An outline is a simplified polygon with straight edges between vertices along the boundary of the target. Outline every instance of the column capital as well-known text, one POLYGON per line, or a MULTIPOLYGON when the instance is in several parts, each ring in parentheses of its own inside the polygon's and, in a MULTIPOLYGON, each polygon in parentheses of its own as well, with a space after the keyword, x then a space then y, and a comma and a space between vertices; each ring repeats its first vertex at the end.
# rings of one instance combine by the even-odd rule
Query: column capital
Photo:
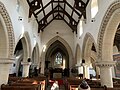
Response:
POLYGON ((97 64, 96 65, 100 67, 111 67, 115 66, 115 63, 117 62, 113 61, 99 61, 95 63, 97 64))
POLYGON ((14 62, 15 58, 0 58, 0 64, 12 64, 14 62))
POLYGON ((31 62, 21 62, 22 65, 31 65, 33 63, 31 62))

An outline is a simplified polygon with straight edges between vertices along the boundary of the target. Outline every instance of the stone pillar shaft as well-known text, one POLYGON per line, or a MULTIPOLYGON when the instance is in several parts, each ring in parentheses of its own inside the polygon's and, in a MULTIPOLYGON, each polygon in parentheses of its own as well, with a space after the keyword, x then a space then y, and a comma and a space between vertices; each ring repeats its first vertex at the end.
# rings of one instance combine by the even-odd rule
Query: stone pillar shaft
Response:
POLYGON ((44 69, 45 65, 44 67, 45 64, 43 60, 41 63, 41 73, 44 74, 44 69))
POLYGON ((29 68, 31 64, 31 62, 22 62, 21 65, 22 63, 23 67, 22 77, 28 77, 29 75, 29 68))
POLYGON ((83 74, 84 78, 90 79, 89 70, 89 66, 85 65, 83 67, 83 74))
POLYGON ((108 87, 113 87, 112 75, 111 68, 112 67, 101 67, 100 70, 100 74, 101 84, 102 86, 106 85, 108 87))
POLYGON ((83 74, 83 66, 79 66, 81 67, 78 67, 78 74, 83 74))
POLYGON ((116 64, 115 63, 114 61, 99 61, 101 62, 97 62, 96 65, 99 66, 100 70, 100 76, 101 84, 102 86, 106 85, 108 87, 113 88, 112 74, 111 67, 112 67, 116 64))
POLYGON ((12 66, 13 60, 14 59, 10 59, 4 58, 4 61, 2 58, 2 61, 0 57, 0 86, 3 84, 7 84, 8 82, 9 72, 11 64, 12 66), (7 60, 6 61, 6 59, 7 59, 7 60))

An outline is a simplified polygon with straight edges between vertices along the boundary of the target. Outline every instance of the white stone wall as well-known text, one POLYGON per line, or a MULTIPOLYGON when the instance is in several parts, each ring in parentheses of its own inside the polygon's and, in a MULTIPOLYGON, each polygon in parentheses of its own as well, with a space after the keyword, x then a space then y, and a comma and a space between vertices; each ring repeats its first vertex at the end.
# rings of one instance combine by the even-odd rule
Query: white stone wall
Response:
POLYGON ((89 2, 87 7, 86 10, 87 16, 85 21, 87 22, 85 23, 83 23, 83 35, 82 35, 80 39, 79 37, 81 36, 77 35, 77 37, 75 39, 75 46, 73 47, 76 47, 77 43, 80 44, 81 49, 82 47, 84 38, 87 32, 89 32, 93 37, 95 41, 95 43, 97 43, 98 35, 100 28, 101 23, 103 19, 105 13, 108 8, 113 1, 116 1, 114 0, 98 0, 98 12, 95 17, 95 21, 93 22, 91 22, 91 4, 91 0, 90 1, 90 2, 89 2))
POLYGON ((32 16, 30 19, 28 18, 29 8, 28 4, 26 0, 18 0, 20 2, 19 6, 19 10, 17 12, 17 0, 13 0, 12 1, 10 0, 0 0, 5 6, 7 10, 9 15, 12 22, 13 27, 14 31, 15 39, 15 45, 17 44, 20 39, 21 39, 24 32, 28 32, 30 39, 31 49, 31 53, 32 55, 32 50, 33 48, 36 44, 37 42, 40 46, 40 38, 38 32, 37 34, 38 27, 37 23, 33 15, 32 16), (18 20, 21 18, 23 20, 18 20))
POLYGON ((62 38, 68 43, 72 50, 73 52, 74 48, 73 50, 74 46, 74 34, 71 29, 64 21, 60 20, 55 20, 53 21, 45 28, 43 33, 42 34, 42 45, 46 45, 49 41, 50 40, 56 36, 60 36, 62 38), (55 33, 58 32, 58 34, 55 33))
MULTIPOLYGON (((11 18, 12 23, 14 31, 15 37, 15 43, 16 45, 20 38, 20 36, 25 32, 23 31, 28 31, 29 35, 30 35, 31 45, 31 53, 32 55, 32 50, 35 45, 36 41, 39 43, 39 47, 40 46, 41 46, 44 45, 51 39, 57 35, 56 32, 59 32, 58 36, 59 36, 66 40, 67 42, 70 46, 75 56, 75 52, 77 43, 80 44, 80 45, 82 49, 82 45, 84 37, 87 32, 91 33, 91 36, 92 34, 94 38, 96 43, 97 43, 97 40, 98 34, 102 19, 107 9, 112 2, 116 0, 98 0, 98 7, 99 9, 97 15, 95 17, 95 22, 91 22, 91 12, 90 7, 91 7, 90 1, 86 9, 87 13, 87 17, 86 22, 83 26, 83 30, 84 32, 81 38, 80 39, 78 34, 77 37, 73 35, 71 28, 63 21, 55 21, 55 20, 51 23, 45 28, 44 32, 42 32, 42 36, 41 36, 37 33, 37 24, 33 16, 32 17, 31 19, 28 19, 28 15, 29 7, 26 1, 22 0, 18 0, 20 1, 20 5, 19 12, 17 10, 17 0, 11 0, 13 1, 7 0, 0 0, 5 5, 8 12, 11 18), (21 21, 20 22, 19 17, 22 17, 23 20, 21 21), (42 37, 42 41, 41 43, 40 36, 41 37, 42 37), (40 43, 43 44, 41 45, 40 45, 40 43)), ((40 50, 41 52, 41 47, 40 50)))
POLYGON ((14 31, 15 39, 15 46, 19 40, 22 36, 22 35, 25 31, 28 32, 30 39, 30 43, 28 43, 32 46, 30 47, 31 49, 30 53, 32 56, 32 51, 34 46, 38 43, 40 50, 40 54, 42 51, 42 46, 47 44, 51 39, 58 35, 59 36, 65 40, 69 45, 71 47, 72 51, 74 54, 75 56, 75 52, 77 44, 79 44, 81 49, 82 49, 84 37, 87 32, 89 32, 93 37, 95 41, 95 43, 97 43, 98 35, 101 23, 105 13, 110 4, 116 0, 98 0, 98 12, 96 16, 95 17, 95 21, 93 22, 91 22, 91 14, 90 10, 91 6, 90 1, 86 9, 87 14, 86 23, 83 24, 83 30, 84 32, 80 39, 79 36, 79 35, 74 34, 71 29, 64 21, 60 20, 55 20, 48 25, 41 34, 38 34, 37 31, 38 30, 37 23, 35 20, 34 16, 31 17, 31 19, 28 19, 28 15, 29 7, 26 0, 18 0, 20 1, 20 5, 19 12, 17 10, 17 0, 0 0, 5 6, 9 15, 11 19, 14 31), (18 19, 21 18, 22 18, 22 21, 18 19), (58 32, 58 34, 55 33, 58 32))

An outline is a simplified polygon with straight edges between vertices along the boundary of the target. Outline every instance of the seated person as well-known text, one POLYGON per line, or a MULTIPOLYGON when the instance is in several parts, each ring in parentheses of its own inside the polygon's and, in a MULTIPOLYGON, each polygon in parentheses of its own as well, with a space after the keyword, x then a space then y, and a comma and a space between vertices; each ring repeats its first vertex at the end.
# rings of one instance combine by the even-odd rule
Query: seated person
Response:
POLYGON ((86 81, 84 79, 81 84, 78 86, 78 90, 90 90, 90 88, 86 81))
POLYGON ((55 81, 52 86, 51 89, 52 90, 59 90, 59 88, 58 81, 55 81))

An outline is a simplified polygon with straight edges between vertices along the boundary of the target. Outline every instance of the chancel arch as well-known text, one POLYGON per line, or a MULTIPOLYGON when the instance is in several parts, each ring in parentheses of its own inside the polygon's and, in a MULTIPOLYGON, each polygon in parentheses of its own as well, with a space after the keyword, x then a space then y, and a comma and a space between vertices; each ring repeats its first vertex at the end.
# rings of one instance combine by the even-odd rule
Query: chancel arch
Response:
MULTIPOLYGON (((56 59, 59 58, 65 59, 65 63, 66 63, 64 67, 62 68, 69 68, 69 57, 66 47, 58 40, 56 41, 50 45, 50 46, 47 51, 45 58, 45 61, 49 61, 53 63, 50 63, 54 65, 52 66, 55 67, 55 65, 57 65, 57 61, 56 59), (52 62, 50 59, 50 58, 53 60, 52 62), (55 64, 55 63, 56 63, 56 64, 55 64)), ((63 59, 62 62, 61 64, 63 64, 63 59)))
MULTIPOLYGON (((50 45, 52 45, 55 41, 58 41, 63 44, 66 49, 67 52, 68 52, 68 56, 69 56, 69 64, 68 65, 69 65, 69 68, 72 67, 72 62, 73 62, 73 53, 72 53, 71 47, 69 45, 64 39, 58 36, 57 36, 51 39, 46 45, 46 49, 45 52, 42 51, 42 59, 43 61, 41 61, 45 63, 45 56, 47 52, 49 47, 50 47, 50 45)), ((44 72, 44 70, 41 70, 42 72, 44 72)), ((44 65, 41 63, 41 65, 44 65)), ((43 67, 43 66, 42 66, 43 67)), ((45 66, 44 66, 45 67, 45 66)))

